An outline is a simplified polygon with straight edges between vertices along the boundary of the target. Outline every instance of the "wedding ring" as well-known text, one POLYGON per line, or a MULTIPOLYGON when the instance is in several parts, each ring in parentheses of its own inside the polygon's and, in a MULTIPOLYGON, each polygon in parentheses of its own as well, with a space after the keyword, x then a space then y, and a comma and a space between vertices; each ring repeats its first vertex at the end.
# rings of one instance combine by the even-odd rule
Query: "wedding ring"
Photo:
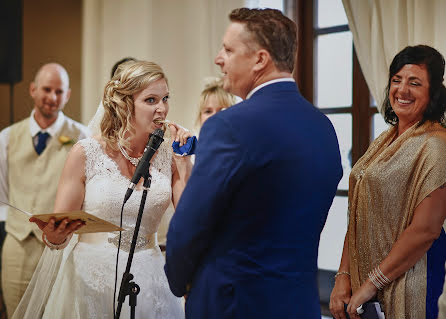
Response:
POLYGON ((362 305, 360 305, 356 310, 356 311, 358 314, 359 315, 360 315, 364 313, 364 308, 363 310, 362 305))

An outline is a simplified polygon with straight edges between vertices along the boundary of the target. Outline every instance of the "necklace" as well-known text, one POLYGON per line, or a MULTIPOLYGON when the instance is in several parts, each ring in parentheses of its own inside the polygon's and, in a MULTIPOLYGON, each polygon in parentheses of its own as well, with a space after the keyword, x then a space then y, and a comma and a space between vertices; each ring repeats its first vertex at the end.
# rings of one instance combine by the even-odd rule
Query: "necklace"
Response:
POLYGON ((132 164, 136 167, 137 166, 139 162, 142 157, 141 155, 139 158, 129 156, 128 154, 122 146, 118 143, 118 145, 119 149, 124 157, 132 164))

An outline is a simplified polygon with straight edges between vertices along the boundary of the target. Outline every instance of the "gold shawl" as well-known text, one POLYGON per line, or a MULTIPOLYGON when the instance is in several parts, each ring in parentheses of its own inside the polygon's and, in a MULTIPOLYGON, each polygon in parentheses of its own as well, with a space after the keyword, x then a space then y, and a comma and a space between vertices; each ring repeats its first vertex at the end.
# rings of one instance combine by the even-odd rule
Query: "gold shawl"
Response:
MULTIPOLYGON (((380 135, 370 146, 365 154, 353 167, 349 180, 349 212, 348 241, 352 289, 354 293, 367 278, 367 274, 387 256, 396 241, 411 222, 415 208, 426 196, 446 182, 446 129, 437 123, 427 122, 419 127, 415 124, 394 140, 397 133, 397 127, 393 127, 380 135)), ((427 258, 425 254, 412 268, 378 293, 378 299, 383 304, 386 318, 425 318, 425 304, 427 280, 427 258)))

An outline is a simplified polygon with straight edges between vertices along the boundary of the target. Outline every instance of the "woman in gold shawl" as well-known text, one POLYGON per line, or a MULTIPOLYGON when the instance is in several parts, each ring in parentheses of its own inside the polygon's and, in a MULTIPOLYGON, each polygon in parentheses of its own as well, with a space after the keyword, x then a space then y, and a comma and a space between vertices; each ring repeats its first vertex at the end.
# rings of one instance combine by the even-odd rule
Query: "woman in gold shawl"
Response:
POLYGON ((406 48, 396 55, 390 66, 386 97, 383 106, 385 120, 392 126, 374 141, 364 155, 353 167, 349 181, 349 222, 341 262, 330 301, 330 309, 336 319, 345 319, 344 303, 351 318, 359 318, 357 308, 369 300, 376 299, 381 303, 386 319, 410 318, 417 319, 436 318, 438 311, 437 301, 442 289, 446 254, 446 236, 442 226, 446 216, 446 130, 442 125, 446 108, 446 89, 442 83, 445 67, 444 57, 432 47, 420 45, 406 48))

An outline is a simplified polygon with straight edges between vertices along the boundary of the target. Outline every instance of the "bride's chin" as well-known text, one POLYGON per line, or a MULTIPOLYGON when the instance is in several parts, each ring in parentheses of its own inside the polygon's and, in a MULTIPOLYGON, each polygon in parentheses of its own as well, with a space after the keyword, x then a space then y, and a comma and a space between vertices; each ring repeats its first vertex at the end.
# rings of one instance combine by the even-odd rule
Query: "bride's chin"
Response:
POLYGON ((135 127, 135 135, 148 135, 152 133, 156 128, 155 128, 153 123, 152 123, 148 125, 143 127, 135 127))

